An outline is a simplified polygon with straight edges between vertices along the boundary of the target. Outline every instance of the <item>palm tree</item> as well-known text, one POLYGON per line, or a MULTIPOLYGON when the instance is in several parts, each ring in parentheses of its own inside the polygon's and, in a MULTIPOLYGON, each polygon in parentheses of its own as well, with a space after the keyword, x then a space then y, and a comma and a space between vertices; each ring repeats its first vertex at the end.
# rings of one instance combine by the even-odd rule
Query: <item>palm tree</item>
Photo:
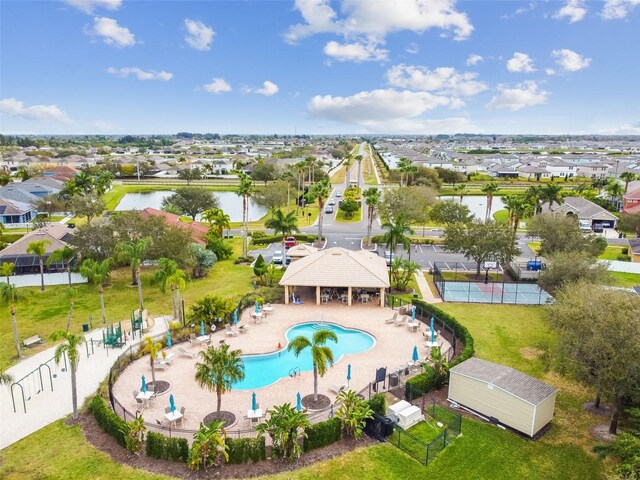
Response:
POLYGON ((513 225, 514 231, 516 233, 520 220, 520 219, 532 216, 534 208, 532 204, 522 195, 505 195, 502 200, 509 212, 509 217, 513 225))
POLYGON ((405 173, 408 181, 408 176, 412 166, 412 161, 405 157, 403 157, 398 161, 397 168, 401 172, 400 185, 401 187, 405 185, 405 173))
POLYGON ((74 287, 69 287, 65 293, 65 298, 69 301, 70 307, 65 331, 69 333, 72 317, 75 301, 78 295, 78 289, 74 287))
POLYGON ((291 180, 293 177, 293 172, 290 170, 284 170, 280 176, 281 179, 287 182, 287 213, 289 213, 290 209, 290 192, 291 180))
POLYGON ((243 238, 242 247, 242 256, 246 258, 247 252, 247 233, 248 211, 248 202, 253 190, 253 185, 250 177, 243 172, 239 174, 240 183, 236 191, 236 195, 241 196, 243 200, 243 221, 242 240, 243 238))
POLYGON ((311 341, 306 337, 301 335, 294 338, 287 347, 288 351, 293 351, 297 358, 305 349, 310 348, 313 364, 314 386, 314 401, 317 401, 318 393, 318 374, 321 378, 326 374, 328 366, 334 365, 334 357, 333 352, 330 347, 326 346, 327 341, 331 340, 336 343, 338 342, 338 337, 332 330, 322 329, 314 333, 311 341))
POLYGON ((487 207, 485 217, 485 222, 489 220, 491 213, 493 196, 498 190, 498 184, 494 182, 490 182, 482 187, 481 191, 487 195, 487 207))
POLYGON ((43 258, 46 252, 46 245, 52 243, 48 240, 37 240, 29 243, 26 250, 26 254, 33 254, 39 258, 39 262, 41 278, 41 291, 45 291, 44 282, 44 262, 43 258))
POLYGON ((157 342, 153 340, 150 336, 145 336, 142 341, 142 347, 140 351, 141 354, 144 355, 148 353, 150 356, 150 364, 152 375, 152 379, 154 390, 156 389, 155 364, 155 360, 158 354, 162 351, 162 353, 163 359, 165 356, 165 352, 163 352, 163 346, 161 342, 157 342))
POLYGON ((627 171, 622 173, 619 178, 623 181, 625 182, 624 194, 628 193, 627 192, 629 183, 635 180, 636 179, 636 175, 634 173, 630 172, 627 171))
POLYGON ((409 224, 403 215, 399 215, 396 219, 388 219, 382 226, 386 231, 383 236, 383 240, 389 250, 395 254, 398 243, 401 243, 405 248, 410 250, 410 237, 408 236, 414 233, 409 224))
POLYGON ((73 334, 63 331, 57 331, 50 336, 53 341, 62 340, 67 341, 57 346, 54 355, 55 362, 59 365, 62 358, 65 354, 68 359, 71 373, 72 402, 73 410, 73 420, 78 420, 77 380, 76 375, 80 357, 79 346, 86 341, 82 334, 73 334))
POLYGON ((460 200, 460 204, 462 204, 465 190, 466 190, 466 185, 464 184, 458 184, 460 185, 456 185, 453 189, 459 196, 460 200))
POLYGON ((361 172, 362 166, 362 162, 364 157, 361 155, 357 155, 356 154, 355 159, 358 163, 357 183, 357 187, 359 188, 360 184, 361 172))
POLYGON ((206 425, 202 423, 200 428, 193 436, 193 442, 189 457, 188 466, 191 470, 198 470, 212 466, 217 466, 217 459, 222 455, 227 462, 229 459, 228 451, 229 447, 226 443, 226 433, 223 427, 224 420, 215 420, 206 425))
POLYGON ((325 179, 313 185, 311 192, 312 196, 316 198, 318 202, 319 207, 318 218, 318 240, 322 242, 322 231, 324 208, 324 202, 329 196, 331 192, 331 186, 329 180, 325 179))
POLYGON ((223 344, 218 348, 211 346, 206 350, 199 353, 201 361, 196 364, 196 369, 195 380, 200 386, 216 393, 217 399, 217 403, 216 412, 219 414, 221 410, 221 402, 223 394, 230 391, 235 383, 239 382, 245 378, 245 370, 240 350, 235 350, 229 351, 229 345, 223 344))
POLYGON ((137 271, 143 260, 148 247, 152 244, 152 240, 149 236, 135 241, 125 241, 118 244, 116 248, 117 255, 121 261, 129 263, 131 269, 132 279, 131 285, 137 285, 138 283, 137 271))
POLYGON ((222 239, 224 229, 230 229, 230 216, 224 213, 223 209, 217 209, 216 213, 212 219, 212 226, 218 237, 222 239))
POLYGON ((30 170, 25 167, 19 167, 16 172, 15 175, 16 177, 20 178, 21 181, 24 182, 33 176, 33 174, 30 170))
POLYGON ((188 277, 186 273, 182 269, 178 269, 166 280, 172 292, 172 297, 174 313, 174 320, 182 320, 183 314, 181 306, 181 291, 184 291, 188 277))
POLYGON ((558 206, 565 202, 562 196, 562 186, 555 184, 548 184, 541 188, 540 195, 541 207, 548 203, 550 210, 555 202, 558 206))
POLYGON ((301 456, 303 450, 302 443, 298 441, 300 437, 307 437, 306 429, 311 426, 308 416, 303 412, 299 411, 288 403, 279 406, 275 406, 267 412, 269 417, 266 421, 259 424, 256 428, 260 435, 268 434, 272 440, 273 450, 274 454, 292 461, 301 456))
POLYGON ((107 258, 101 262, 97 262, 92 259, 87 259, 82 262, 79 271, 81 275, 88 279, 89 283, 96 285, 100 298, 102 316, 103 324, 106 323, 106 316, 104 302, 104 285, 108 284, 111 266, 111 259, 107 258))
POLYGON ((274 213, 272 218, 267 220, 265 223, 265 227, 273 229, 277 233, 282 233, 282 241, 283 253, 285 250, 285 237, 289 235, 297 229, 297 220, 295 213, 291 212, 284 214, 281 209, 277 209, 274 213))
POLYGON ((532 186, 527 189, 525 193, 525 197, 529 203, 533 204, 534 210, 534 214, 537 215, 542 212, 542 205, 541 201, 542 195, 542 186, 532 186))
POLYGON ((55 250, 50 255, 47 260, 48 265, 55 262, 59 262, 66 266, 66 268, 68 275, 68 282, 71 287, 71 262, 76 256, 75 250, 69 246, 65 245, 63 248, 55 250))
POLYGON ((296 215, 298 215, 299 202, 300 192, 303 188, 303 176, 305 169, 305 165, 302 161, 295 164, 294 167, 297 173, 297 180, 296 203, 296 215))
POLYGON ((606 186, 605 189, 606 193, 611 196, 611 202, 614 203, 615 199, 619 198, 624 194, 624 190, 621 184, 617 181, 613 181, 613 182, 606 186))
POLYGON ((179 297, 179 289, 185 289, 188 278, 185 272, 178 268, 178 264, 174 261, 166 258, 160 258, 158 261, 158 269, 155 273, 152 282, 158 284, 162 293, 166 293, 167 287, 169 287, 172 293, 173 313, 174 319, 178 320, 176 297, 176 289, 179 297))
POLYGON ((15 265, 16 264, 7 262, 0 265, 0 276, 5 276, 8 284, 10 283, 10 276, 13 275, 15 269, 15 265))
POLYGON ((12 325, 18 358, 21 358, 20 339, 17 326, 16 315, 16 304, 24 299, 24 295, 19 291, 15 285, 9 283, 5 284, 3 282, 0 286, 0 302, 3 304, 11 304, 11 309, 12 325))
POLYGON ((381 201, 381 192, 378 188, 374 187, 369 187, 363 194, 368 210, 367 240, 367 244, 371 244, 371 238, 372 224, 378 207, 381 201))

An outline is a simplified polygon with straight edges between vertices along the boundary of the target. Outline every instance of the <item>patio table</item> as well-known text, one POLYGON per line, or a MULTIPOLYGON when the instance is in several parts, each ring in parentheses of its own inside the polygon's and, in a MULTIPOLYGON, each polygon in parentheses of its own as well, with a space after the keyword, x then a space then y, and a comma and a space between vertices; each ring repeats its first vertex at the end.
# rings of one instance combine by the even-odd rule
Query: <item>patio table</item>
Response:
POLYGON ((154 393, 153 391, 147 391, 145 392, 140 392, 136 397, 137 399, 142 401, 142 408, 148 407, 148 401, 153 397, 154 393))
POLYGON ((183 414, 181 413, 177 410, 174 411, 166 414, 165 414, 164 418, 172 424, 176 424, 174 423, 179 419, 183 417, 183 414))
POLYGON ((416 332, 418 329, 420 324, 417 322, 411 322, 407 323, 407 326, 411 332, 416 332))

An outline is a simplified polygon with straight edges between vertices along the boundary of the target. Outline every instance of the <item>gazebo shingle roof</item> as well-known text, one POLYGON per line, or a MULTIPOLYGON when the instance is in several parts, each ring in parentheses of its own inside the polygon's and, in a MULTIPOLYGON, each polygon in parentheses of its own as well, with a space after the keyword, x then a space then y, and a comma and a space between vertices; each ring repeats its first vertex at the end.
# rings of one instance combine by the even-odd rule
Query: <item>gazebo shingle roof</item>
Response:
POLYGON ((377 288, 389 288, 388 274, 385 260, 374 253, 366 251, 354 251, 339 247, 335 247, 317 252, 290 264, 281 280, 279 285, 299 286, 344 287, 377 288))

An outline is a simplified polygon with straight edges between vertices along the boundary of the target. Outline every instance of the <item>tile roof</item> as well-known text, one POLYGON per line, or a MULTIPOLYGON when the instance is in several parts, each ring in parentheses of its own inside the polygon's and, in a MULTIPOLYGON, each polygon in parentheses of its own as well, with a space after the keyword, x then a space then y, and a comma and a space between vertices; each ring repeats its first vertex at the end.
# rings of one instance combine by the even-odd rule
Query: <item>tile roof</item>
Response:
POLYGON ((366 251, 354 251, 339 247, 318 251, 290 264, 281 280, 279 285, 301 286, 346 287, 377 288, 389 288, 388 272, 385 260, 374 253, 366 251))
POLYGON ((45 253, 49 254, 58 249, 60 249, 67 245, 68 234, 72 232, 65 224, 53 223, 45 227, 33 231, 27 234, 4 249, 0 253, 0 257, 11 255, 24 255, 30 242, 42 240, 47 240, 49 243, 45 245, 45 253))
POLYGON ((196 221, 188 223, 181 221, 179 215, 152 208, 145 208, 140 213, 143 217, 156 216, 163 217, 167 224, 188 230, 192 233, 194 241, 202 245, 206 244, 205 238, 209 229, 206 225, 196 221))
MULTIPOLYGON (((610 212, 596 204, 582 197, 565 197, 563 205, 554 205, 550 211, 552 212, 563 211, 568 209, 577 210, 579 218, 592 218, 597 215, 603 215, 606 217, 617 221, 617 217, 610 212)), ((544 208, 549 212, 549 207, 548 205, 544 208)))
POLYGON ((517 397, 534 405, 537 405, 552 394, 558 389, 548 385, 515 369, 473 357, 450 369, 450 371, 459 374, 473 378, 496 386, 517 397))
POLYGON ((310 245, 302 244, 298 244, 288 249, 287 256, 294 258, 299 258, 307 256, 318 252, 317 248, 310 245))

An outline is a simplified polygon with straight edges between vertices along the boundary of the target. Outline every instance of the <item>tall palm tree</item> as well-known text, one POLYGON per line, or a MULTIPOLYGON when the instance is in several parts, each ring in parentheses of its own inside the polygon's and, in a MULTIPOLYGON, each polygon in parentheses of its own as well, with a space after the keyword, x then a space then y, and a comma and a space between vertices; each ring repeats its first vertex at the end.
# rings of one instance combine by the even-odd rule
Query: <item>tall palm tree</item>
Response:
POLYGON ((534 207, 523 195, 505 195, 502 199, 509 212, 509 218, 513 225, 514 232, 516 232, 521 219, 529 217, 533 215, 534 207))
POLYGON ((174 320, 182 320, 181 296, 181 291, 184 291, 188 277, 186 273, 182 269, 177 269, 173 274, 168 277, 167 282, 171 290, 174 314, 174 320))
POLYGON ((104 285, 108 284, 111 266, 111 259, 107 258, 101 262, 98 262, 92 259, 87 259, 82 262, 79 271, 81 275, 88 279, 89 283, 96 285, 100 298, 102 316, 103 324, 106 323, 106 316, 104 302, 104 285))
POLYGON ((65 340, 65 342, 57 346, 54 355, 54 361, 59 365, 61 360, 65 354, 68 359, 71 376, 72 400, 73 414, 73 420, 78 420, 77 380, 76 375, 80 357, 80 353, 79 348, 81 344, 85 342, 85 337, 80 334, 71 334, 65 331, 56 331, 51 335, 51 339, 55 341, 60 340, 65 340))
POLYGON ((325 179, 313 185, 311 192, 312 196, 316 198, 318 202, 319 207, 318 218, 318 240, 321 241, 323 237, 322 236, 322 230, 324 211, 324 205, 325 201, 329 196, 331 192, 331 185, 327 179, 325 179))
POLYGON ((457 184, 453 189, 459 196, 460 200, 460 204, 462 204, 464 195, 466 189, 466 185, 464 184, 457 184))
POLYGON ((297 181, 296 204, 296 215, 298 215, 300 204, 299 200, 300 194, 304 187, 303 181, 303 177, 305 169, 305 165, 303 161, 295 163, 294 167, 297 173, 297 181))
POLYGON ((634 181, 637 177, 634 173, 630 172, 627 171, 622 173, 619 178, 625 183, 624 192, 624 194, 626 194, 628 190, 628 186, 630 182, 634 181))
POLYGON ((481 191, 487 195, 487 207, 485 217, 485 222, 489 220, 490 218, 492 206, 493 196, 498 190, 498 184, 494 182, 490 182, 482 187, 481 191))
POLYGON ((562 194, 562 186, 555 184, 546 184, 540 191, 540 195, 541 207, 548 203, 550 210, 553 206, 555 202, 558 206, 564 203, 564 200, 562 194))
POLYGON ((179 298, 179 290, 185 288, 188 277, 184 271, 178 268, 178 264, 174 261, 166 258, 160 258, 158 261, 158 269, 155 273, 152 282, 158 284, 162 293, 166 293, 168 287, 171 291, 172 295, 173 313, 174 319, 178 320, 178 313, 177 306, 181 303, 176 301, 176 292, 179 298))
POLYGON ((26 254, 33 254, 39 258, 39 262, 41 278, 41 291, 45 291, 44 282, 44 260, 43 258, 46 252, 46 245, 52 243, 48 240, 37 240, 29 243, 26 250, 26 254))
POLYGON ((606 186, 605 189, 606 193, 611 196, 611 201, 613 204, 615 200, 621 198, 624 193, 624 189, 622 185, 617 181, 613 181, 613 182, 606 186))
POLYGON ((253 191, 253 184, 251 178, 242 171, 239 175, 240 182, 235 193, 243 199, 243 209, 242 250, 242 256, 247 257, 247 239, 248 205, 249 199, 253 191))
POLYGON ((68 283, 71 287, 71 262, 76 256, 75 250, 69 246, 65 245, 63 248, 55 250, 50 255, 47 260, 48 265, 55 262, 61 262, 66 268, 68 275, 68 283))
POLYGON ((139 267, 143 261, 148 247, 152 244, 152 240, 149 236, 135 241, 125 241, 118 244, 116 248, 117 255, 121 261, 127 262, 131 269, 132 281, 131 285, 137 285, 138 283, 137 272, 139 267))
POLYGON ((218 237, 222 238, 225 229, 230 229, 230 216, 224 213, 223 209, 218 209, 212 219, 212 226, 218 237))
POLYGON ((2 276, 6 277, 7 284, 11 283, 10 282, 10 276, 13 275, 15 269, 15 265, 16 264, 7 262, 0 265, 0 276, 2 276))
POLYGON ((0 302, 3 304, 7 304, 11 305, 11 312, 13 332, 18 358, 21 358, 20 339, 17 326, 16 315, 16 304, 24 299, 24 295, 19 291, 15 285, 8 283, 7 284, 1 283, 0 286, 0 302))
POLYGON ((155 374, 155 360, 158 354, 158 353, 162 352, 163 359, 166 354, 162 351, 163 347, 161 342, 154 341, 150 336, 145 336, 142 341, 142 347, 140 351, 142 355, 149 354, 150 356, 150 364, 152 375, 152 379, 153 385, 155 390, 157 384, 155 374))
POLYGON ((277 209, 274 213, 272 218, 267 220, 265 223, 265 227, 273 229, 277 233, 282 233, 282 243, 283 253, 285 250, 285 237, 294 232, 297 228, 297 218, 295 213, 291 212, 284 214, 281 209, 277 209))
POLYGON ((360 186, 360 182, 362 166, 362 162, 364 158, 362 155, 357 155, 356 154, 355 159, 358 163, 357 183, 357 187, 359 188, 360 186))
POLYGON ((544 187, 534 185, 528 188, 525 193, 525 199, 533 205, 534 209, 534 214, 537 215, 542 212, 542 188, 544 187))
POLYGON ((318 374, 321 378, 326 374, 328 367, 334 365, 334 354, 330 347, 326 346, 327 341, 331 340, 336 343, 338 342, 338 337, 332 330, 323 329, 315 331, 311 340, 306 337, 301 335, 294 338, 287 347, 288 351, 293 351, 297 358, 305 349, 310 348, 313 363, 314 385, 314 401, 317 401, 318 391, 318 374))
POLYGON ((69 287, 65 293, 65 298, 69 301, 70 307, 65 331, 69 333, 72 317, 75 301, 78 295, 78 289, 74 287, 69 287))
POLYGON ((139 300, 140 308, 140 314, 141 316, 144 309, 144 304, 142 288, 141 270, 139 266, 136 270, 136 274, 138 281, 137 283, 139 300))
POLYGON ((377 209, 380 204, 381 200, 381 192, 378 188, 374 187, 369 187, 363 194, 368 210, 367 238, 367 244, 371 244, 371 237, 372 225, 377 209))
POLYGON ((405 157, 403 157, 397 162, 397 167, 401 174, 400 183, 401 187, 405 185, 405 173, 407 178, 412 166, 412 161, 405 157))
POLYGON ((382 226, 386 231, 383 235, 383 240, 389 250, 395 255, 396 249, 398 243, 402 244, 406 249, 410 250, 410 237, 408 236, 414 233, 409 224, 403 215, 398 215, 398 217, 394 219, 388 219, 382 226))
POLYGON ((221 408, 222 395, 231 390, 234 384, 245 378, 245 370, 240 350, 235 350, 229 351, 229 345, 223 344, 218 348, 211 346, 206 350, 199 353, 201 361, 196 364, 196 369, 195 380, 201 387, 206 388, 210 391, 215 391, 217 398, 216 412, 220 414, 221 408))
POLYGON ((290 193, 291 179, 292 179, 294 175, 292 171, 290 170, 286 170, 281 173, 280 178, 281 179, 287 182, 287 213, 289 213, 290 209, 290 193))

